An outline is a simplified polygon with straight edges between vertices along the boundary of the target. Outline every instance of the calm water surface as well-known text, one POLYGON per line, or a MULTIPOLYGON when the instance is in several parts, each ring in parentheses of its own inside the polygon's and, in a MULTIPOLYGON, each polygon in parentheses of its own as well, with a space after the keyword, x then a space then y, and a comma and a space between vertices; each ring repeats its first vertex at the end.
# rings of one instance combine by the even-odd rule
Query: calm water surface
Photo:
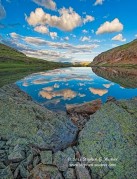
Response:
MULTIPOLYGON (((130 85, 130 86, 119 83, 119 79, 123 78, 123 82, 125 79, 125 75, 124 77, 122 72, 122 77, 118 75, 117 79, 115 81, 117 71, 115 70, 108 72, 110 75, 107 74, 107 79, 99 76, 106 75, 106 70, 103 68, 104 72, 99 70, 93 70, 89 67, 73 67, 69 68, 57 69, 54 70, 31 74, 33 75, 28 76, 21 80, 16 82, 16 83, 21 89, 27 93, 36 101, 49 109, 54 110, 65 110, 65 104, 73 104, 86 102, 101 98, 100 99, 105 102, 108 96, 112 96, 118 99, 127 99, 132 97, 137 96, 137 89, 135 85, 130 85), (115 82, 118 81, 118 83, 115 82)), ((131 84, 130 79, 129 82, 131 84)), ((133 77, 132 78, 133 81, 133 77)))

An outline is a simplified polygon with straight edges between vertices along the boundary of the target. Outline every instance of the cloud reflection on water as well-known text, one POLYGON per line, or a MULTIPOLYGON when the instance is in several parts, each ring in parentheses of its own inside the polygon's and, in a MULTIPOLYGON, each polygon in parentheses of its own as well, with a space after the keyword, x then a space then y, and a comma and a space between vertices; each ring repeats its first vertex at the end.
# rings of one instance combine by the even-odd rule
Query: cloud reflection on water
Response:
POLYGON ((89 88, 89 89, 91 92, 92 93, 96 95, 102 96, 106 94, 107 92, 108 94, 108 90, 106 89, 101 89, 93 88, 89 88))

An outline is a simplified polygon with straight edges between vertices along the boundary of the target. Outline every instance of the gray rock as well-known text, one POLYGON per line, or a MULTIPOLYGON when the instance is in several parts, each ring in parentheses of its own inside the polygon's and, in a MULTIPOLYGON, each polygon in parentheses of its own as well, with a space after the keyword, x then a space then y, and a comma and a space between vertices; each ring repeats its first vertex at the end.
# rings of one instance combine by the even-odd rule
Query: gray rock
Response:
POLYGON ((20 169, 19 166, 15 169, 14 174, 14 178, 17 178, 19 174, 20 169))
POLYGON ((0 150, 0 155, 5 154, 5 150, 0 150))
POLYGON ((0 179, 14 179, 12 172, 9 166, 5 168, 6 169, 0 170, 0 179))
POLYGON ((33 154, 31 152, 27 158, 27 165, 32 164, 33 160, 33 154))
POLYGON ((40 154, 41 162, 44 164, 52 164, 52 151, 41 151, 40 154))
POLYGON ((29 177, 28 177, 29 179, 33 178, 46 179, 51 179, 49 178, 54 179, 63 179, 63 178, 61 174, 58 170, 57 167, 53 166, 52 166, 41 164, 37 165, 30 173, 29 177))
POLYGON ((64 178, 67 179, 76 179, 75 172, 73 168, 68 168, 68 170, 64 172, 63 173, 64 178))
POLYGON ((0 89, 0 132, 1 136, 11 140, 10 144, 14 146, 18 144, 30 144, 34 146, 38 147, 42 149, 47 149, 55 151, 66 148, 70 144, 72 143, 76 136, 78 129, 67 116, 63 114, 59 114, 52 112, 38 104, 32 101, 29 96, 20 90, 17 86, 13 84, 14 85, 8 85, 1 88, 0 89))
POLYGON ((91 177, 88 170, 84 167, 82 166, 77 166, 75 167, 77 179, 91 179, 91 177))
POLYGON ((12 135, 6 143, 6 145, 10 145, 8 146, 13 147, 17 145, 23 145, 21 146, 25 145, 24 146, 29 144, 27 138, 26 139, 24 138, 12 135))
POLYGON ((36 156, 33 161, 33 167, 34 167, 40 163, 40 158, 37 156, 36 156))
POLYGON ((21 147, 18 145, 16 145, 11 153, 9 154, 8 159, 11 161, 17 162, 23 160, 25 158, 25 154, 21 147))
POLYGON ((73 149, 71 148, 67 148, 67 149, 62 152, 63 151, 58 151, 58 152, 54 154, 54 159, 53 164, 55 164, 58 168, 60 171, 66 171, 68 169, 69 165, 69 161, 75 158, 75 153, 73 149))
POLYGON ((0 162, 0 169, 4 169, 6 167, 3 162, 0 162))
POLYGON ((24 166, 24 165, 21 164, 19 167, 21 177, 24 178, 28 178, 29 174, 29 173, 24 166))
POLYGON ((10 165, 9 165, 11 169, 11 170, 15 171, 19 164, 20 163, 16 162, 18 163, 10 162, 10 165))
MULTIPOLYGON (((136 178, 136 171, 135 166, 137 166, 136 159, 137 143, 136 145, 137 132, 136 134, 137 122, 137 99, 133 99, 131 100, 122 100, 114 102, 109 102, 103 105, 100 110, 90 117, 90 120, 86 124, 83 130, 80 132, 78 141, 79 143, 79 148, 83 156, 90 159, 90 158, 97 159, 101 158, 101 163, 106 165, 106 167, 91 167, 92 173, 92 178, 103 178, 107 179, 112 178, 136 178), (117 165, 113 167, 111 164, 117 165)), ((91 162, 95 164, 99 164, 98 160, 97 162, 91 162)))
POLYGON ((6 141, 0 141, 0 149, 3 148, 6 143, 6 141))

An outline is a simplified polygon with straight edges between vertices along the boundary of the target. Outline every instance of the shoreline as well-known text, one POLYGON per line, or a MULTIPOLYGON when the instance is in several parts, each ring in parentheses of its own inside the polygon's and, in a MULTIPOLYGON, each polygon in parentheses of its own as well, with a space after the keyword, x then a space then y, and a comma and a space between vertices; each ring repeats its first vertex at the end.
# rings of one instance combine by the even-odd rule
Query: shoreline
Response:
POLYGON ((0 88, 1 124, 0 131, 1 129, 0 148, 2 157, 1 164, 3 176, 11 178, 34 178, 40 176, 41 171, 45 175, 49 174, 49 176, 55 178, 56 176, 67 179, 70 175, 73 179, 78 178, 83 179, 84 177, 89 178, 100 178, 104 175, 108 178, 116 176, 118 178, 122 176, 124 177, 126 172, 127 176, 136 177, 132 167, 135 163, 134 158, 135 152, 137 148, 135 143, 136 131, 136 123, 135 117, 137 113, 137 98, 126 100, 110 101, 102 105, 100 109, 96 111, 93 115, 89 115, 89 119, 85 123, 81 130, 71 121, 67 115, 50 111, 33 101, 32 98, 18 88, 14 83, 0 88), (104 163, 98 164, 100 163, 83 163, 83 159, 95 158, 99 159, 102 155, 105 158, 118 158, 115 166, 110 166, 114 169, 110 170, 108 163, 106 164, 107 168, 107 173, 102 167, 104 163), (121 161, 123 154, 126 155, 125 161, 121 161), (75 159, 72 163, 67 160, 75 159), (119 172, 119 167, 123 169, 119 172), (8 138, 6 140, 6 134, 8 138), (116 174, 114 175, 113 170, 116 174))

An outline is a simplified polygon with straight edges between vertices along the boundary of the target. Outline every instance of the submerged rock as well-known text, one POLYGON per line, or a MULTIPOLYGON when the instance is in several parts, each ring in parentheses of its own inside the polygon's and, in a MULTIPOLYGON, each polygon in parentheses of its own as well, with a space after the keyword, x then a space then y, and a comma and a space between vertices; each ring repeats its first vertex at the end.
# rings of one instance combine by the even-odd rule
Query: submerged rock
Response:
POLYGON ((13 146, 20 144, 30 144, 34 146, 38 147, 42 149, 47 149, 55 151, 65 148, 72 143, 76 136, 77 132, 77 128, 65 114, 59 114, 52 112, 31 100, 29 96, 20 90, 17 86, 13 84, 14 85, 9 85, 5 86, 0 89, 0 132, 1 136, 5 137, 10 140, 13 146))
POLYGON ((94 164, 91 167, 92 174, 92 178, 103 178, 107 179, 114 178, 137 178, 136 172, 137 160, 136 162, 137 146, 136 140, 137 136, 136 130, 137 126, 137 99, 133 98, 135 99, 129 100, 122 100, 114 102, 109 102, 103 105, 100 110, 98 110, 95 114, 91 116, 89 121, 86 124, 83 130, 80 132, 78 141, 79 143, 79 148, 83 156, 88 159, 92 159, 91 164, 94 164))

